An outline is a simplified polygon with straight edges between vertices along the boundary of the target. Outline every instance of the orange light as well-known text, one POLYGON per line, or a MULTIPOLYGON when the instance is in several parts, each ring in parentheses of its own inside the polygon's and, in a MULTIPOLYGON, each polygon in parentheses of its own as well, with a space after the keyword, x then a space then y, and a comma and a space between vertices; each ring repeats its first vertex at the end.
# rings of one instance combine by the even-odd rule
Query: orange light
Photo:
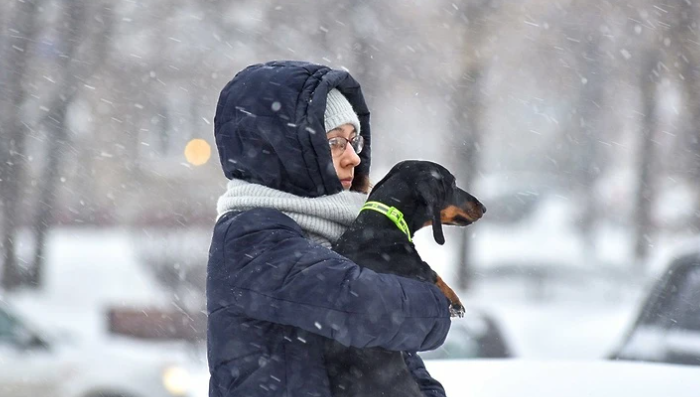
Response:
POLYGON ((201 139, 193 139, 188 142, 185 148, 184 153, 186 159, 191 165, 199 166, 207 163, 211 156, 211 147, 205 140, 201 139))

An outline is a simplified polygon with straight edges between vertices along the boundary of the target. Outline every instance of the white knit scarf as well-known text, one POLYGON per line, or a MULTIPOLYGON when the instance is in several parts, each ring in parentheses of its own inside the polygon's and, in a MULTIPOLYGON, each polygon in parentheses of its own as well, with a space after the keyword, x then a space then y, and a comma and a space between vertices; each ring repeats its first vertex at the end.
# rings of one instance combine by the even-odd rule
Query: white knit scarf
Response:
POLYGON ((351 223, 355 220, 367 198, 366 194, 355 192, 345 191, 332 195, 311 198, 298 196, 261 185, 234 179, 228 182, 226 192, 218 198, 217 207, 218 218, 230 211, 244 211, 256 208, 272 208, 280 211, 295 221, 311 240, 330 248, 332 242, 336 241, 351 223))

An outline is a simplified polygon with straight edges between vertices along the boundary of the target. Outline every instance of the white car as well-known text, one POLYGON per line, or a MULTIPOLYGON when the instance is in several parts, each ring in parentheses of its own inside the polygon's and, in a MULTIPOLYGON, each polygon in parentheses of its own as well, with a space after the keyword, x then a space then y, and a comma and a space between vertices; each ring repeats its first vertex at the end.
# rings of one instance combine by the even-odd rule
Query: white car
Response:
POLYGON ((186 397, 191 395, 190 376, 197 360, 181 345, 185 342, 144 342, 131 338, 112 336, 101 341, 71 340, 54 336, 50 332, 37 330, 11 310, 9 306, 0 302, 0 397, 15 397, 53 396, 62 397, 186 397))
POLYGON ((700 362, 700 239, 695 239, 681 250, 658 277, 638 315, 636 320, 618 349, 612 355, 612 359, 659 362, 699 366, 700 362))
POLYGON ((697 397, 700 390, 700 374, 696 368, 676 365, 595 360, 587 361, 561 361, 507 360, 463 360, 426 361, 427 370, 445 386, 447 397, 507 397, 511 396, 528 397, 655 397, 697 397))

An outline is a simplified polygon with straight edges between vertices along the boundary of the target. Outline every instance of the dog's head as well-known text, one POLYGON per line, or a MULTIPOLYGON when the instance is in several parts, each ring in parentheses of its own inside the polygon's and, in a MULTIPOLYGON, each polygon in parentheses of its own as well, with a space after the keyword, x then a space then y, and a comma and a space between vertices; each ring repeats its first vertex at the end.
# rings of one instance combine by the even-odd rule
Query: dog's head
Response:
MULTIPOLYGON (((434 162, 409 160, 398 163, 390 171, 373 189, 369 199, 372 200, 375 194, 383 196, 390 192, 381 192, 384 184, 394 186, 394 191, 399 185, 408 188, 408 195, 393 191, 395 197, 407 197, 403 200, 410 200, 417 205, 411 206, 406 203, 401 203, 404 211, 410 209, 416 213, 404 213, 404 216, 414 221, 421 221, 417 226, 413 221, 415 230, 432 224, 433 236, 436 242, 441 245, 445 242, 442 225, 467 226, 481 218, 486 211, 486 207, 473 196, 456 186, 456 179, 446 168, 434 162)), ((384 202, 388 205, 394 205, 399 203, 384 202)))

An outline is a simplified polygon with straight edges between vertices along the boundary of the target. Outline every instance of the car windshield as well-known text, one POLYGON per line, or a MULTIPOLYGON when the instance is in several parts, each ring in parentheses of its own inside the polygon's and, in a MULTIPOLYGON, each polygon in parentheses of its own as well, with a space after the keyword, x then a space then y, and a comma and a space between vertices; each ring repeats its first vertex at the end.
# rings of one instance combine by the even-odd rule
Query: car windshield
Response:
MULTIPOLYGON (((127 395, 131 397, 174 397, 250 395, 330 397, 342 388, 333 380, 330 342, 365 352, 382 348, 411 380, 409 390, 443 383, 451 395, 487 393, 519 396, 517 373, 547 376, 525 395, 548 396, 547 385, 607 384, 616 395, 650 396, 653 386, 635 388, 658 372, 661 385, 700 367, 700 89, 699 2, 491 0, 323 1, 22 0, 0 2, 0 273, 0 397, 127 395), (488 382, 499 370, 513 377, 513 384, 488 382), (328 145, 332 138, 349 145, 328 145)), ((348 363, 340 374, 361 374, 348 363)))
POLYGON ((678 304, 681 308, 681 312, 677 319, 676 326, 680 329, 696 332, 700 334, 700 266, 695 266, 687 271, 685 278, 678 290, 678 304))
POLYGON ((12 339, 14 332, 14 323, 13 321, 6 312, 0 309, 0 339, 7 340, 12 339))

